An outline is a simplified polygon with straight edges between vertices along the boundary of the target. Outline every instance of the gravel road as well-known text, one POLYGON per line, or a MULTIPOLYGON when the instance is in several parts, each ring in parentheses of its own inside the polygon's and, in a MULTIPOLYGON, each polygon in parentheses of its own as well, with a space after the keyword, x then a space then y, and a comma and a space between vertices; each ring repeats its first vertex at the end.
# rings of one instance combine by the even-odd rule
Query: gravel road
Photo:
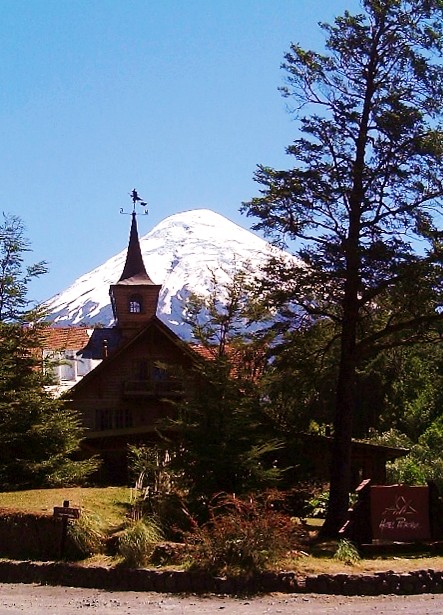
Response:
POLYGON ((316 615, 340 614, 347 615, 373 614, 382 615, 400 614, 407 615, 441 615, 443 611, 443 595, 435 595, 359 597, 350 597, 318 595, 289 595, 277 594, 253 598, 247 598, 180 596, 165 594, 133 592, 111 592, 99 590, 17 584, 0 584, 0 615, 16 613, 39 615, 76 615, 87 613, 91 615, 158 615, 162 614, 183 615, 197 614, 202 615, 212 615, 223 612, 235 615, 291 614, 316 615))

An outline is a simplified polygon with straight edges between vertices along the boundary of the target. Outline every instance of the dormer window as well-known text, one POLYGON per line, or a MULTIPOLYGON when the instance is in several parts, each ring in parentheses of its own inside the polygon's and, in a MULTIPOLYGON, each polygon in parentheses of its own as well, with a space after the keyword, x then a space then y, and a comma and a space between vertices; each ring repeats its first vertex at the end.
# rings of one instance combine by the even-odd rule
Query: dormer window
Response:
POLYGON ((142 297, 139 295, 132 295, 129 299, 129 313, 135 314, 138 313, 142 313, 142 297))

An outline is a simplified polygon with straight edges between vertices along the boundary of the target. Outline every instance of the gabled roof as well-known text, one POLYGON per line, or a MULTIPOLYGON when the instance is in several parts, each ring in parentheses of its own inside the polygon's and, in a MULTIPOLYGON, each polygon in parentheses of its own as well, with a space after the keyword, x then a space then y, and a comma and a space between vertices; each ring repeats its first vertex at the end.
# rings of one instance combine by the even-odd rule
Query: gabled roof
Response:
MULTIPOLYGON (((257 381, 263 374, 266 362, 266 352, 255 349, 251 350, 247 345, 239 348, 232 345, 227 345, 224 351, 231 367, 230 373, 233 378, 238 377, 242 374, 253 381, 257 381)), ((192 350, 206 361, 213 361, 217 358, 219 350, 218 346, 214 345, 214 347, 190 343, 192 350)))
POLYGON ((139 339, 143 337, 148 330, 154 327, 160 330, 162 334, 166 337, 195 363, 202 361, 202 357, 183 341, 160 320, 157 316, 153 316, 145 326, 135 335, 124 342, 113 352, 91 371, 88 373, 77 383, 70 389, 69 393, 81 389, 83 385, 91 380, 97 375, 103 372, 113 361, 117 361, 126 351, 129 347, 138 342, 139 339))
POLYGON ((107 328, 65 327, 51 327, 44 329, 42 333, 43 341, 43 348, 46 350, 58 351, 67 350, 75 350, 77 354, 84 358, 97 359, 103 359, 105 345, 110 354, 121 344, 121 331, 117 328, 107 328))

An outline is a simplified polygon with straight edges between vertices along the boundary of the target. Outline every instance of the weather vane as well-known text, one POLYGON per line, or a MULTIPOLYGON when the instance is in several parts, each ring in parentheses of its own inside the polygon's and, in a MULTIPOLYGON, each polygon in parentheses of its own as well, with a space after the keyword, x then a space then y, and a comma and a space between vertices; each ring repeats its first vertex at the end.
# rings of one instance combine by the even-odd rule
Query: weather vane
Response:
MULTIPOLYGON (((147 202, 144 201, 139 195, 136 189, 134 188, 131 193, 129 193, 130 196, 133 203, 133 209, 132 213, 135 213, 137 204, 141 205, 143 207, 147 207, 147 202)), ((131 215, 129 212, 125 212, 123 208, 121 208, 120 211, 121 214, 127 214, 131 215)), ((147 214, 148 210, 146 209, 144 213, 147 214)))

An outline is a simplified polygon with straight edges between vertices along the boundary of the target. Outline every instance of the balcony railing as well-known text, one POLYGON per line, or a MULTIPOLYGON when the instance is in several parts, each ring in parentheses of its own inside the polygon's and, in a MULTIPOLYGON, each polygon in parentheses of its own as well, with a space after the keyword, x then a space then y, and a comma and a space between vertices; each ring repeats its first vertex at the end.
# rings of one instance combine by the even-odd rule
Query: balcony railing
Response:
POLYGON ((129 380, 124 383, 124 395, 131 397, 159 397, 174 398, 183 396, 184 392, 184 383, 176 379, 156 380, 129 380))

